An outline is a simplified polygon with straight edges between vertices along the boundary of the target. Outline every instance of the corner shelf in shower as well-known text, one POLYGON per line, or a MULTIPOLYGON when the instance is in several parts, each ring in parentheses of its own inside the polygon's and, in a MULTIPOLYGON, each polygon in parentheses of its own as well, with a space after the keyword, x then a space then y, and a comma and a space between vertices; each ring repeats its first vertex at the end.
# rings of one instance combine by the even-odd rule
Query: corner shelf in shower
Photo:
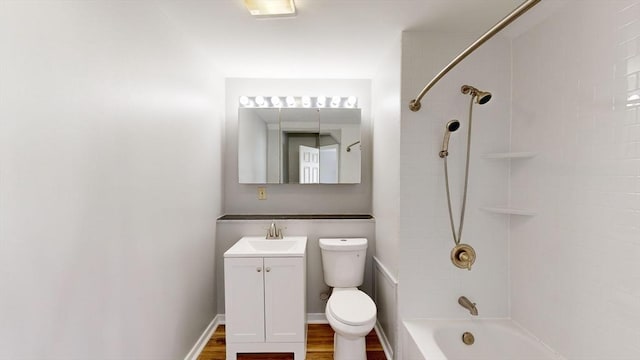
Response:
MULTIPOLYGON (((538 213, 530 209, 513 208, 508 206, 488 206, 486 207, 480 207, 481 210, 493 213, 500 214, 523 216, 534 216, 538 213)), ((489 159, 529 159, 534 157, 539 154, 536 152, 499 152, 495 153, 485 153, 482 158, 489 159)))
POLYGON ((500 214, 514 215, 525 216, 534 216, 538 213, 529 209, 524 209, 505 207, 481 207, 480 209, 488 212, 500 214))
POLYGON ((524 159, 533 158, 539 154, 536 152, 499 152, 497 153, 487 153, 483 155, 483 158, 488 159, 524 159))

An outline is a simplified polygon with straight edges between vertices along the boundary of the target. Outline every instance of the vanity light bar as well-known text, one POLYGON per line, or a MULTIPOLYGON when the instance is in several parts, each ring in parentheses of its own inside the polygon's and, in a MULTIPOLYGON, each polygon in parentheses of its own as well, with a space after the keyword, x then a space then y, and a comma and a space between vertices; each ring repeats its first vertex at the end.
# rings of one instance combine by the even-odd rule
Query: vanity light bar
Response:
POLYGON ((314 97, 306 96, 240 96, 239 101, 240 107, 244 107, 251 108, 255 107, 262 108, 279 108, 283 107, 290 108, 357 108, 357 97, 353 96, 344 97, 336 96, 318 96, 314 97))

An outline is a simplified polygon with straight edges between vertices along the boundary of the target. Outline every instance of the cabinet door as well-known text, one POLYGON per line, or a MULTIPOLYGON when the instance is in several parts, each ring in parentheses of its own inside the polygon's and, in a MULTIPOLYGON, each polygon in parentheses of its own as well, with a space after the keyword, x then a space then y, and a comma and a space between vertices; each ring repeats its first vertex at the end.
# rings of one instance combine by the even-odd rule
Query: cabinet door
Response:
POLYGON ((262 258, 225 258, 224 263, 225 293, 225 304, 226 338, 227 342, 239 343, 250 342, 264 342, 264 270, 262 258))
POLYGON ((305 281, 305 271, 303 258, 264 258, 265 272, 265 314, 266 342, 298 342, 305 341, 305 327, 306 323, 304 287, 305 281))

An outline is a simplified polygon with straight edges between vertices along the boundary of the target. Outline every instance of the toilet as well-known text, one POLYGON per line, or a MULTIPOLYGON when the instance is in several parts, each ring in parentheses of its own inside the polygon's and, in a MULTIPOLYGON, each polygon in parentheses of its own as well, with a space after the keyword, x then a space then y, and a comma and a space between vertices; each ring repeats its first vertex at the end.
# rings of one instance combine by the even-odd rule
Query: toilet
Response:
POLYGON ((328 300, 325 312, 328 321, 334 332, 334 360, 366 360, 366 350, 365 337, 374 327, 376 320, 376 305, 369 296, 356 287, 363 283, 365 266, 367 243, 367 238, 320 238, 319 243, 321 249, 324 279, 325 283, 334 288, 328 300))

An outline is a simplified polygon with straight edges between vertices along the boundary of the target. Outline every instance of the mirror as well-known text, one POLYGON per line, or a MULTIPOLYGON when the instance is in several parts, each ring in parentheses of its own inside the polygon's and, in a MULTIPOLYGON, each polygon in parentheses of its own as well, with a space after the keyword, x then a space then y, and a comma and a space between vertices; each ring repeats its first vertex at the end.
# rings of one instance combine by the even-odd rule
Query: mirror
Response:
POLYGON ((270 184, 285 183, 308 184, 353 184, 360 183, 361 163, 360 136, 361 110, 353 108, 270 108, 240 107, 239 111, 238 132, 238 160, 239 180, 240 184, 270 184))

